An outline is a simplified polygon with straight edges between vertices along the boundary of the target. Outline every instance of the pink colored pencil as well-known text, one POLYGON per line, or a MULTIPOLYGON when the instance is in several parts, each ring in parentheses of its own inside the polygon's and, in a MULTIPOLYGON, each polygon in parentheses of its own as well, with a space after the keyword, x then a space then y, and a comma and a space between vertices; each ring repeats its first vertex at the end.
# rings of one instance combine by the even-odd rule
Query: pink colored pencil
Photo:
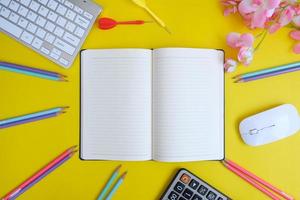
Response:
POLYGON ((232 166, 228 164, 225 162, 223 162, 223 163, 226 168, 230 170, 243 179, 253 186, 259 190, 264 193, 272 199, 275 200, 280 200, 280 198, 275 195, 268 190, 263 187, 250 178, 248 177, 244 174, 232 166))
POLYGON ((288 200, 292 200, 294 199, 293 197, 289 195, 272 185, 266 181, 255 175, 249 171, 243 168, 237 164, 230 160, 226 159, 225 162, 226 163, 230 165, 248 176, 252 178, 261 184, 265 186, 269 189, 286 199, 288 200))
POLYGON ((28 185, 50 169, 66 157, 70 155, 69 154, 73 152, 73 151, 76 147, 77 146, 73 146, 65 151, 54 159, 43 168, 37 172, 32 176, 26 180, 21 184, 17 187, 11 191, 2 198, 2 200, 10 200, 15 195, 28 185))

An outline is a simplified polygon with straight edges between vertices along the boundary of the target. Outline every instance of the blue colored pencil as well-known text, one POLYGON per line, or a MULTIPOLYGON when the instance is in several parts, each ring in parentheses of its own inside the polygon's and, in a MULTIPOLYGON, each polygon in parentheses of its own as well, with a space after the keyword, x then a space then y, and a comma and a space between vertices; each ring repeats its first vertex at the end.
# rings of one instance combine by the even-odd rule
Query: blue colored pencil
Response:
POLYGON ((0 126, 4 125, 5 124, 14 122, 23 120, 44 115, 58 112, 62 111, 67 108, 69 107, 56 107, 58 108, 54 108, 38 112, 33 113, 20 116, 14 117, 8 119, 2 120, 0 120, 0 126))
POLYGON ((106 200, 111 200, 113 196, 120 186, 125 178, 125 177, 127 173, 128 172, 126 172, 122 174, 120 178, 119 178, 117 182, 113 187, 109 194, 108 195, 105 199, 106 200))
POLYGON ((108 191, 112 184, 116 178, 119 172, 119 170, 121 166, 120 164, 114 171, 112 175, 101 192, 97 199, 98 200, 103 200, 105 195, 108 191))
POLYGON ((288 70, 288 69, 300 67, 300 62, 294 62, 296 63, 291 63, 275 67, 271 68, 269 68, 252 72, 251 72, 236 76, 233 78, 239 79, 243 79, 257 76, 265 74, 268 74, 280 71, 288 70))
POLYGON ((65 77, 65 76, 58 73, 45 70, 43 70, 35 68, 25 66, 11 63, 4 62, 0 62, 0 66, 8 67, 22 70, 38 73, 50 76, 59 77, 65 77))

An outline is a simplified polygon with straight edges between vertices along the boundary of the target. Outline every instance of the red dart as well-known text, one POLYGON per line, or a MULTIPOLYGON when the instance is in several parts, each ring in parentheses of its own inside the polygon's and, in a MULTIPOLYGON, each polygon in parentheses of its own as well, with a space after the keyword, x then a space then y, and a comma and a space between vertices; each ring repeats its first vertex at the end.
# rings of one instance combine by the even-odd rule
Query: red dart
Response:
POLYGON ((100 18, 98 22, 99 28, 103 30, 106 30, 111 29, 118 25, 141 25, 145 23, 148 23, 142 20, 126 21, 122 21, 118 22, 113 19, 109 18, 100 18))

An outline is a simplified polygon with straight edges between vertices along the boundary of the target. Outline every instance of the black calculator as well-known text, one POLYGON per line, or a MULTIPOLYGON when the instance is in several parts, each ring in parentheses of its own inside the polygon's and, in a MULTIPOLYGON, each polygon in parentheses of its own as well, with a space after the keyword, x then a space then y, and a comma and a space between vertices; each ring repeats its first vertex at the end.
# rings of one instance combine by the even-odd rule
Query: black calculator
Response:
POLYGON ((164 193, 160 199, 163 200, 232 200, 228 196, 221 192, 204 181, 198 177, 187 170, 185 169, 180 169, 177 173, 172 181, 169 185, 167 189, 164 193))

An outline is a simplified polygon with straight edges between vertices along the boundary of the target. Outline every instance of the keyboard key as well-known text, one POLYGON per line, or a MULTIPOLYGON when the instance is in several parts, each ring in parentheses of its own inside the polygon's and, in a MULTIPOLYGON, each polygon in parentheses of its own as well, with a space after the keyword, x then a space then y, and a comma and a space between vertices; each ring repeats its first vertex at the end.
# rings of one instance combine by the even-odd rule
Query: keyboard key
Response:
POLYGON ((62 52, 59 50, 55 48, 54 49, 53 47, 52 52, 58 55, 59 56, 60 56, 62 52))
POLYGON ((46 17, 49 11, 49 9, 43 6, 41 6, 38 12, 39 14, 45 17, 46 17))
POLYGON ((75 30, 74 34, 78 36, 78 37, 82 37, 84 34, 84 29, 83 29, 79 27, 78 26, 75 30))
POLYGON ((21 36, 21 40, 22 40, 27 43, 30 44, 31 44, 32 41, 34 37, 33 35, 25 31, 24 31, 21 36))
POLYGON ((179 195, 172 191, 169 195, 168 198, 170 200, 177 200, 179 196, 179 195))
POLYGON ((58 37, 62 37, 64 33, 64 30, 61 28, 57 26, 54 31, 54 34, 58 36, 58 37))
POLYGON ((31 11, 30 10, 27 16, 27 20, 28 19, 33 22, 35 22, 36 18, 37 18, 37 14, 31 11))
POLYGON ((187 200, 183 197, 180 197, 179 200, 187 200))
POLYGON ((37 33, 36 31, 36 35, 42 39, 44 39, 45 35, 46 35, 46 31, 42 30, 44 29, 38 28, 37 33))
POLYGON ((67 1, 66 0, 64 4, 71 9, 73 9, 74 5, 75 4, 70 3, 72 2, 67 1))
POLYGON ((48 19, 54 22, 55 22, 58 16, 57 14, 51 11, 50 11, 47 17, 48 19))
POLYGON ((12 1, 9 6, 10 9, 16 12, 17 12, 18 8, 19 8, 20 4, 14 1, 12 1))
POLYGON ((189 185, 192 189, 196 190, 199 185, 199 182, 193 179, 192 180, 189 184, 189 185))
POLYGON ((193 200, 203 200, 203 198, 196 194, 195 194, 192 199, 193 200))
POLYGON ((60 57, 56 54, 52 52, 50 53, 50 57, 54 58, 56 60, 60 57))
POLYGON ((79 44, 80 40, 80 39, 73 35, 67 32, 66 32, 63 37, 64 40, 75 46, 77 46, 79 44))
POLYGON ((41 45, 42 47, 43 41, 36 37, 35 37, 32 43, 33 47, 37 48, 35 49, 40 49, 41 45))
POLYGON ((25 17, 27 15, 28 11, 28 9, 22 6, 20 6, 18 13, 19 14, 25 17))
POLYGON ((0 4, 5 5, 3 6, 8 6, 10 2, 10 0, 0 0, 0 4))
POLYGON ((66 14, 66 18, 67 18, 72 21, 73 21, 76 15, 76 13, 70 10, 68 10, 66 14))
POLYGON ((183 174, 180 178, 180 179, 183 183, 188 184, 191 178, 191 177, 186 174, 183 174))
POLYGON ((37 26, 35 24, 29 23, 28 27, 27 25, 27 30, 32 33, 34 34, 36 32, 37 28, 37 26))
POLYGON ((17 23, 17 22, 20 17, 20 16, 15 13, 12 12, 9 17, 9 20, 15 23, 17 23))
POLYGON ((46 23, 46 19, 40 16, 39 16, 36 21, 36 22, 39 26, 44 27, 46 23))
POLYGON ((92 19, 93 17, 90 13, 86 12, 84 12, 84 16, 89 19, 92 19))
POLYGON ((57 38, 56 39, 54 43, 54 47, 55 46, 63 51, 64 51, 69 54, 72 55, 73 55, 73 54, 75 50, 75 48, 61 40, 57 38))
POLYGON ((183 196, 188 199, 192 199, 191 198, 193 195, 193 191, 187 188, 186 188, 183 193, 183 196))
POLYGON ((27 7, 29 6, 30 0, 20 0, 20 3, 27 7))
POLYGON ((46 5, 48 1, 49 0, 38 0, 38 2, 44 5, 46 5))
POLYGON ((215 200, 217 196, 214 192, 211 191, 207 194, 206 198, 209 200, 215 200))
POLYGON ((0 28, 13 35, 16 37, 20 37, 21 34, 23 30, 14 24, 10 22, 2 17, 0 17, 0 28))
POLYGON ((2 7, 0 11, 0 15, 6 18, 8 18, 11 12, 10 10, 4 7, 2 7))
POLYGON ((49 33, 47 33, 45 39, 45 40, 51 44, 54 42, 55 36, 49 33))
POLYGON ((49 21, 46 23, 45 29, 49 31, 49 32, 53 32, 53 31, 55 27, 55 25, 49 21))
POLYGON ((83 14, 83 11, 80 7, 76 6, 74 8, 75 12, 80 13, 78 14, 83 14))
POLYGON ((43 47, 41 49, 42 52, 48 55, 50 52, 49 50, 43 47))
POLYGON ((65 27, 67 20, 60 16, 59 15, 57 22, 56 23, 62 27, 65 27))
POLYGON ((76 25, 70 22, 68 22, 66 26, 66 29, 71 32, 73 32, 76 26, 76 25))
POLYGON ((89 25, 89 21, 82 17, 78 15, 77 15, 75 19, 75 23, 76 23, 81 26, 85 28, 87 28, 89 25))
POLYGON ((48 4, 47 5, 50 9, 55 10, 56 10, 56 9, 58 5, 58 3, 57 2, 53 0, 49 0, 48 4))
POLYGON ((178 183, 174 186, 174 190, 180 194, 184 189, 185 187, 185 185, 180 182, 176 182, 178 183))
POLYGON ((201 185, 198 190, 199 194, 204 195, 207 193, 208 189, 209 188, 204 187, 206 186, 201 185))
POLYGON ((216 200, 225 200, 221 197, 220 197, 216 200))
POLYGON ((64 16, 67 10, 67 8, 65 6, 61 5, 59 5, 56 11, 58 13, 63 16, 64 16))
POLYGON ((40 4, 34 1, 32 1, 29 7, 36 12, 38 10, 40 6, 40 4))
POLYGON ((69 62, 63 58, 61 58, 60 57, 59 62, 66 66, 70 63, 69 62))
POLYGON ((22 27, 22 28, 26 28, 28 24, 28 20, 25 19, 21 17, 18 23, 18 25, 22 27))

